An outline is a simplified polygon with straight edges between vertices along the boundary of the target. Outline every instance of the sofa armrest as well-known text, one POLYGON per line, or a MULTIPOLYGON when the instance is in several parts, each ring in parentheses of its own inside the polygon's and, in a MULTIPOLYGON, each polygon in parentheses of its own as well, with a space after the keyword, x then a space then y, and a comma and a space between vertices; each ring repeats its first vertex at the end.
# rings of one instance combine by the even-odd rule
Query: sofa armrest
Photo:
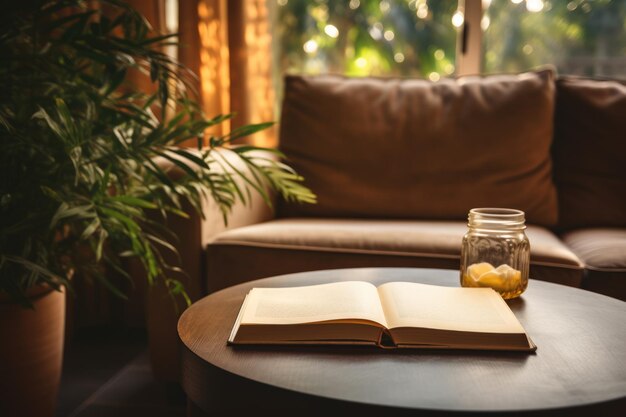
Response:
MULTIPOLYGON (((244 226, 269 220, 274 216, 272 210, 258 193, 252 190, 246 206, 240 200, 234 204, 226 225, 217 203, 209 197, 204 200, 202 206, 202 217, 187 201, 183 205, 183 211, 188 214, 189 218, 172 215, 165 220, 165 224, 177 237, 177 241, 171 242, 178 252, 178 257, 168 251, 162 254, 168 264, 180 267, 184 273, 170 273, 167 277, 179 280, 193 303, 206 294, 206 278, 204 274, 204 248, 218 234, 226 229, 244 226)), ((182 299, 178 299, 175 306, 165 286, 161 282, 147 289, 146 320, 150 349, 150 356, 153 373, 157 379, 167 381, 178 381, 180 368, 178 347, 177 323, 179 316, 186 307, 182 299)), ((173 179, 181 174, 180 169, 171 162, 161 158, 158 163, 173 179)), ((223 156, 239 170, 245 170, 243 162, 229 151, 225 151, 223 156)), ((163 220, 157 213, 153 219, 163 223, 163 220)), ((270 195, 273 205, 274 195, 270 195)))
MULTIPOLYGON (((227 217, 227 224, 224 223, 223 217, 216 203, 212 200, 205 201, 203 209, 205 219, 200 219, 202 235, 200 245, 203 249, 220 233, 226 230, 268 221, 274 218, 274 212, 266 203, 260 194, 253 192, 250 196, 250 200, 246 206, 240 200, 233 206, 232 211, 227 217)), ((272 199, 272 204, 274 204, 275 197, 273 194, 269 197, 272 199)))
MULTIPOLYGON (((227 223, 224 222, 224 217, 218 205, 209 193, 202 203, 202 214, 198 213, 187 201, 183 205, 183 211, 190 217, 186 219, 173 215, 164 223, 177 237, 177 241, 172 242, 180 257, 179 263, 172 259, 173 264, 178 266, 189 276, 184 280, 190 298, 194 301, 205 295, 204 281, 202 263, 204 249, 218 234, 227 229, 245 226, 269 220, 274 217, 272 209, 258 192, 251 189, 245 204, 238 198, 227 217, 227 223)), ((232 165, 237 171, 248 173, 247 168, 244 162, 233 152, 226 149, 215 149, 216 158, 228 163, 210 165, 212 169, 217 172, 223 171, 225 166, 232 165)), ((160 158, 156 163, 172 178, 177 178, 183 175, 182 170, 170 161, 160 158)), ((233 168, 227 168, 237 180, 238 184, 244 193, 247 184, 235 174, 233 168)), ((275 194, 269 193, 270 202, 274 205, 275 201, 275 194)), ((194 153, 198 150, 187 150, 194 153)))

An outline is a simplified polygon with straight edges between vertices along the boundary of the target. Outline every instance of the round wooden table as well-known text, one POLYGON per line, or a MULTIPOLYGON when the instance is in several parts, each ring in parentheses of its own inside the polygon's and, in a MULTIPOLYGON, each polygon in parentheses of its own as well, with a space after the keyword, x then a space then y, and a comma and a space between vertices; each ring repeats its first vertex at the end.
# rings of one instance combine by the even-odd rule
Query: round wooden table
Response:
POLYGON ((182 362, 182 383, 189 400, 189 415, 290 415, 294 416, 361 415, 393 416, 416 415, 454 415, 470 413, 491 412, 531 415, 623 415, 626 410, 626 302, 574 288, 533 280, 522 297, 508 303, 538 348, 535 354, 509 352, 396 350, 389 351, 371 347, 228 347, 226 342, 245 295, 254 287, 277 287, 311 285, 338 281, 359 280, 380 284, 393 281, 407 281, 458 287, 458 271, 397 268, 362 268, 318 271, 293 274, 258 280, 228 288, 201 299, 184 312, 178 323, 179 336, 183 343, 182 362))

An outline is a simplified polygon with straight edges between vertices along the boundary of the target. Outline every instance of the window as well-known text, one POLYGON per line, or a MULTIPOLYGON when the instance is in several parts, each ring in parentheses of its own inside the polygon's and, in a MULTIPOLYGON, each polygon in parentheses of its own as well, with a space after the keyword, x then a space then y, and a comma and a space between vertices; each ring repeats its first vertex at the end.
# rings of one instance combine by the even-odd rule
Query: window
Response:
POLYGON ((482 20, 483 34, 483 72, 517 72, 543 64, 554 64, 561 74, 569 74, 618 77, 626 75, 626 0, 493 0, 487 4, 482 20))
POLYGON ((276 71, 282 74, 288 72, 311 74, 324 73, 339 73, 356 76, 365 75, 420 76, 435 81, 442 77, 469 73, 520 72, 544 64, 554 64, 560 73, 603 76, 626 76, 626 0, 346 0, 268 0, 274 19, 274 62, 276 71))
POLYGON ((452 75, 455 71, 455 51, 457 34, 451 20, 457 8, 457 0, 441 0, 428 2, 424 0, 403 1, 383 0, 312 1, 307 0, 278 0, 276 32, 279 38, 278 53, 275 61, 283 72, 293 72, 310 74, 325 73, 342 73, 355 76, 366 75, 424 76, 438 79, 442 75, 452 75))

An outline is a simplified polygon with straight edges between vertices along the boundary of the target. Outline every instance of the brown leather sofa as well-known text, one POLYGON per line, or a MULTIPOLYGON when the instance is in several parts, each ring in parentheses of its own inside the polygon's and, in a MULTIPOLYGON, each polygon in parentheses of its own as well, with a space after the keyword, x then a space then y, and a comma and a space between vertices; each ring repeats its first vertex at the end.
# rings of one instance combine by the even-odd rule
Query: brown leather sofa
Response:
POLYGON ((518 75, 448 80, 434 84, 420 80, 349 79, 334 76, 286 78, 279 145, 318 196, 318 205, 296 206, 280 205, 275 218, 250 214, 250 225, 216 234, 204 243, 206 293, 240 282, 271 275, 317 269, 369 266, 407 266, 458 269, 461 238, 466 230, 466 213, 473 207, 515 207, 526 211, 531 249, 531 278, 585 288, 626 300, 626 87, 618 82, 563 78, 555 80, 551 70, 518 75))
POLYGON ((556 79, 551 69, 526 74, 462 78, 431 83, 424 80, 287 76, 280 128, 280 147, 288 156, 288 162, 301 173, 318 196, 317 205, 289 205, 279 202, 274 214, 258 200, 249 207, 236 207, 227 229, 209 201, 205 221, 196 216, 179 226, 180 250, 194 264, 182 267, 198 273, 192 277, 193 299, 231 285, 266 276, 318 269, 378 266, 459 269, 460 241, 466 230, 466 214, 472 207, 512 207, 526 211, 531 251, 531 278, 580 287, 626 300, 626 86, 619 82, 563 77, 556 79))

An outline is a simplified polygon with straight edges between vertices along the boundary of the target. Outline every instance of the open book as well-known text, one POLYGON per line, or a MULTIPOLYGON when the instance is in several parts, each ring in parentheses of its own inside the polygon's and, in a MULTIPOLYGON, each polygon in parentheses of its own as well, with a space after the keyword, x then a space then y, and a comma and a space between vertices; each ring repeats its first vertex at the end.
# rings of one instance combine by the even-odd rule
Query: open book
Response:
POLYGON ((254 288, 246 296, 228 341, 231 344, 327 344, 376 345, 381 347, 414 348, 467 349, 535 351, 536 347, 527 336, 523 328, 501 296, 490 288, 463 288, 445 287, 405 282, 386 283, 378 287, 366 282, 349 281, 311 286, 286 288, 254 288))

